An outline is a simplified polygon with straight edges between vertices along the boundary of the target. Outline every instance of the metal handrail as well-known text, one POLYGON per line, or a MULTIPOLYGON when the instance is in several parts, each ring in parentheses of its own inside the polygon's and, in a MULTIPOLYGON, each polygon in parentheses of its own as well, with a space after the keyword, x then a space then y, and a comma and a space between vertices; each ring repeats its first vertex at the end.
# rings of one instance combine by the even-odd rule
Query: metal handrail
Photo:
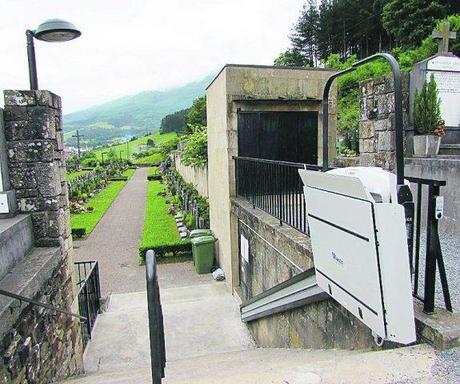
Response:
POLYGON ((18 300, 22 302, 26 302, 35 306, 39 306, 44 308, 50 310, 76 318, 83 322, 87 322, 87 318, 83 316, 57 308, 48 304, 42 303, 38 301, 28 298, 24 296, 20 295, 1 289, 0 290, 0 295, 1 295, 13 298, 18 300))
POLYGON ((166 354, 165 347, 165 341, 162 310, 157 275, 155 254, 153 250, 148 250, 146 254, 146 274, 147 296, 149 327, 150 348, 151 366, 152 384, 161 384, 162 378, 165 377, 166 354))

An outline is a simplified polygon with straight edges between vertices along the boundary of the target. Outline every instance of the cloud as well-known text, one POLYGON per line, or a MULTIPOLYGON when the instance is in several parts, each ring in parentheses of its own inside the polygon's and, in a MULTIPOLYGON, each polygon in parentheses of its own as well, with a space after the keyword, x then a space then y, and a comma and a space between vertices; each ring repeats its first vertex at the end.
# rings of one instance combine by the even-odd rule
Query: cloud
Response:
POLYGON ((36 49, 39 85, 41 89, 48 89, 62 96, 65 113, 81 109, 123 96, 145 90, 169 88, 202 78, 227 63, 271 64, 276 56, 289 46, 288 35, 293 24, 297 19, 304 1, 300 0, 124 0, 80 0, 76 2, 68 0, 0 0, 0 89, 28 89, 28 78, 25 33, 26 28, 34 29, 41 22, 47 19, 57 17, 73 22, 83 33, 81 38, 63 44, 53 44, 36 41, 36 49))

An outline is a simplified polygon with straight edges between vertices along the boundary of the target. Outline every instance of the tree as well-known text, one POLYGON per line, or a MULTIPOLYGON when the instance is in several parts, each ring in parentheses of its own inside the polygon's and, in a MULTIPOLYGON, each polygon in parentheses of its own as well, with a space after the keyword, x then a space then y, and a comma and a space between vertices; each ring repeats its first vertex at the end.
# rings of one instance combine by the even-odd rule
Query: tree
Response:
POLYGON ((186 131, 186 116, 188 112, 188 109, 185 109, 175 112, 164 117, 161 122, 160 131, 162 133, 174 132, 181 133, 186 131))
POLYGON ((280 54, 274 61, 274 65, 277 66, 292 66, 303 67, 308 66, 308 64, 305 59, 299 51, 293 48, 289 49, 283 53, 280 54))
POLYGON ((186 115, 186 125, 198 125, 205 126, 207 125, 206 116, 206 96, 201 96, 194 100, 192 105, 188 111, 186 115))
POLYGON ((155 145, 154 141, 152 140, 154 139, 149 138, 146 143, 146 144, 148 147, 152 147, 152 149, 155 145))
POLYGON ((414 102, 414 112, 413 116, 415 129, 418 134, 432 134, 438 122, 441 118, 440 111, 440 100, 435 79, 433 74, 431 74, 430 80, 424 82, 422 89, 420 93, 416 90, 414 102))
POLYGON ((459 4, 458 0, 389 0, 383 8, 383 15, 382 13, 383 24, 388 33, 395 39, 397 45, 406 48, 413 48, 418 46, 426 36, 430 35, 436 25, 436 21, 444 18, 451 12, 458 10, 459 4))

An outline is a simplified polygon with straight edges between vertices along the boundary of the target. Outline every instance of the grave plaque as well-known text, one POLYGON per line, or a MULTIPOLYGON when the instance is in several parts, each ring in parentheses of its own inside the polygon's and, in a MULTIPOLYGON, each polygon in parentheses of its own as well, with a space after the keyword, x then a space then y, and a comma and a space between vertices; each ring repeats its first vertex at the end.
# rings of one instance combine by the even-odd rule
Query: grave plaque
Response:
POLYGON ((426 80, 430 79, 431 74, 433 74, 435 78, 441 101, 441 115, 448 127, 456 127, 460 126, 460 58, 453 56, 446 56, 442 55, 429 59, 427 62, 426 73, 426 80))

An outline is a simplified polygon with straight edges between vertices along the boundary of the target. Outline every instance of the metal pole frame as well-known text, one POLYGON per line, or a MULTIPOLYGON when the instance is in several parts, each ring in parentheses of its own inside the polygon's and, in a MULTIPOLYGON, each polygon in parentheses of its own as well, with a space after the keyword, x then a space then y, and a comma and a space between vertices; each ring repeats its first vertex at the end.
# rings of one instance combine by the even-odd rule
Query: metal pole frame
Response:
POLYGON ((374 60, 384 58, 390 65, 392 70, 394 83, 395 113, 395 144, 397 196, 398 202, 405 208, 406 226, 408 239, 409 259, 412 260, 414 214, 414 206, 412 194, 409 186, 404 184, 404 150, 403 145, 404 135, 402 105, 402 77, 399 65, 396 59, 391 54, 385 53, 377 53, 355 63, 349 68, 334 74, 327 79, 323 93, 322 109, 323 135, 323 162, 322 167, 323 173, 329 169, 328 143, 329 119, 328 113, 329 107, 329 97, 330 89, 334 80, 339 77, 355 70, 360 66, 374 60))
POLYGON ((29 71, 29 75, 30 89, 33 90, 38 90, 38 80, 37 73, 36 60, 34 44, 34 31, 30 30, 26 31, 27 44, 28 66, 29 71))

